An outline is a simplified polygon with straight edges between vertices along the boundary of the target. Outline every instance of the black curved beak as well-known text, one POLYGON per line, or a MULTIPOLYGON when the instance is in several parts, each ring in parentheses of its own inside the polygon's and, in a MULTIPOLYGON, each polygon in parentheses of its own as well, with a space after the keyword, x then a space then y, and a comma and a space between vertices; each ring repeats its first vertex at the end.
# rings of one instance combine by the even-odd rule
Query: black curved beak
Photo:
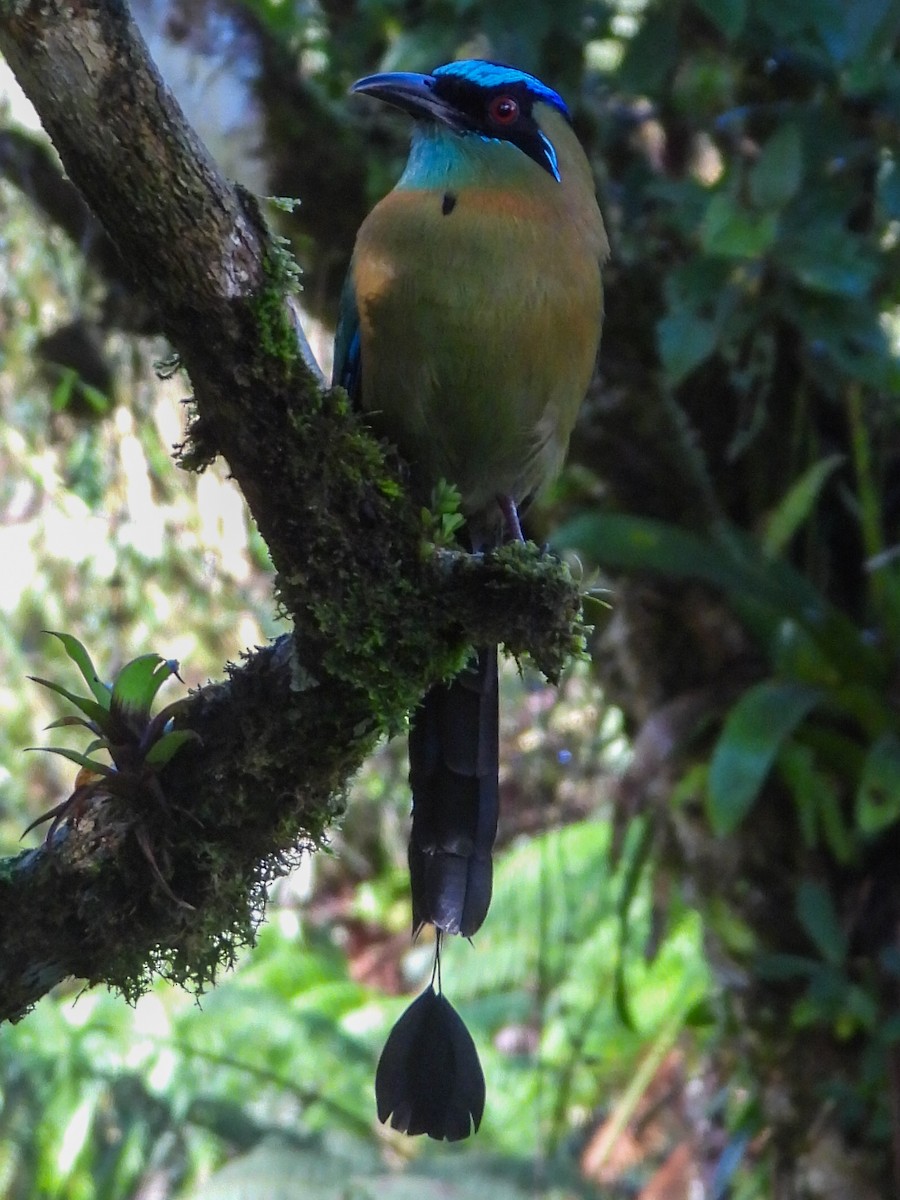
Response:
POLYGON ((350 93, 369 95, 410 114, 417 119, 429 119, 459 129, 462 117, 459 111, 435 94, 435 76, 410 72, 387 72, 366 77, 355 82, 350 89, 350 93))

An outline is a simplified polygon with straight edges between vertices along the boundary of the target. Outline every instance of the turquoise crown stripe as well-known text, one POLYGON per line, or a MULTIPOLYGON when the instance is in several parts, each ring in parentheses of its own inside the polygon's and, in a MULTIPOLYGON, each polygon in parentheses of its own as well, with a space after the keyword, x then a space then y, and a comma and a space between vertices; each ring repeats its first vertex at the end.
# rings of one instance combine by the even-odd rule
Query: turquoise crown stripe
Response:
POLYGON ((524 84, 536 99, 552 105, 567 117, 572 118, 569 109, 559 94, 534 76, 506 65, 479 60, 463 60, 453 62, 437 68, 432 72, 435 77, 456 77, 486 88, 491 88, 515 84, 524 84))

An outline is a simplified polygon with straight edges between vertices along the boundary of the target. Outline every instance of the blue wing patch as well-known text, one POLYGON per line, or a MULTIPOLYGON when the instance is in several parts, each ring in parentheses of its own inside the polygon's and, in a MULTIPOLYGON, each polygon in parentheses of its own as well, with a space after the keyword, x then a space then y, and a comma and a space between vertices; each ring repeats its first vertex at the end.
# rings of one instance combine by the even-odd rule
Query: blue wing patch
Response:
POLYGON ((359 318, 350 268, 342 292, 338 322, 335 339, 333 375, 332 384, 344 387, 353 401, 358 401, 361 381, 361 346, 359 318))

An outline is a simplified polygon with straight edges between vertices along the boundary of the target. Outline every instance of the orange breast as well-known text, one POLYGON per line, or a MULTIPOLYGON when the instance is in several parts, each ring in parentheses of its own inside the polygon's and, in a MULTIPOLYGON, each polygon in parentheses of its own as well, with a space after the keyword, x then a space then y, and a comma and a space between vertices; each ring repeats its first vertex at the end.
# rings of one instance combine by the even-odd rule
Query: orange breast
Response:
POLYGON ((442 477, 460 488, 465 512, 483 517, 493 511, 497 494, 510 495, 519 503, 558 471, 596 359, 602 310, 599 258, 580 224, 559 206, 560 191, 530 194, 493 188, 468 188, 455 194, 455 206, 446 214, 442 192, 398 188, 375 208, 360 230, 352 268, 361 328, 362 399, 375 424, 398 445, 425 494, 442 477))

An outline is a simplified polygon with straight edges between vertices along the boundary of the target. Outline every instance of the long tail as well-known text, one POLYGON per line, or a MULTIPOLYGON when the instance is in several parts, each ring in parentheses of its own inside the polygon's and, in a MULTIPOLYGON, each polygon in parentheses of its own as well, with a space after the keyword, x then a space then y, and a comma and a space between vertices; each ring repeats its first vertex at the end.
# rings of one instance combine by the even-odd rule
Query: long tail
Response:
POLYGON ((448 934, 472 935, 480 928, 490 905, 492 886, 492 851, 497 829, 499 802, 498 769, 498 686, 497 647, 482 648, 469 666, 456 679, 429 690, 413 720, 409 741, 410 775, 413 805, 409 858, 414 933, 428 922, 448 934))

